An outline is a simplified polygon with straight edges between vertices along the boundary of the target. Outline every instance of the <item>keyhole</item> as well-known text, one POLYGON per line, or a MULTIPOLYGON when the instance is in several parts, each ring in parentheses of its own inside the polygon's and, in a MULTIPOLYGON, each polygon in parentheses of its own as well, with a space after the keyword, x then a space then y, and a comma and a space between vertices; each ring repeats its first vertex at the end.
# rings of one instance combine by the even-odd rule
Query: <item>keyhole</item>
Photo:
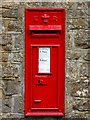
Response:
POLYGON ((40 84, 40 80, 38 80, 38 84, 40 84))

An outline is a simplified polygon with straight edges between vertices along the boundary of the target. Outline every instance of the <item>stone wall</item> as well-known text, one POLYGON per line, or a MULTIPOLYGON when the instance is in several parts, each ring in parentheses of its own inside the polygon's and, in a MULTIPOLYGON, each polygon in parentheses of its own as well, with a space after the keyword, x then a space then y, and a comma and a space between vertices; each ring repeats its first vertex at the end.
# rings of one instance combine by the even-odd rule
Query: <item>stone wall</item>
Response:
MULTIPOLYGON (((90 80, 89 82, 90 76, 89 70, 90 62, 90 35, 89 37, 90 31, 90 9, 89 11, 90 2, 36 2, 20 2, 13 0, 6 2, 6 0, 1 3, 0 5, 0 59, 0 114, 1 118, 11 118, 15 118, 18 120, 17 118, 24 118, 24 75, 25 67, 24 63, 25 55, 24 51, 25 43, 25 28, 24 24, 25 18, 25 8, 57 8, 65 8, 66 10, 66 70, 65 89, 65 118, 88 118, 89 120, 90 114, 90 101, 89 96, 90 98, 89 88, 90 80)), ((51 118, 45 117, 42 118, 34 117, 33 120, 39 120, 43 119, 48 120, 58 120, 62 118, 50 117, 51 118)))

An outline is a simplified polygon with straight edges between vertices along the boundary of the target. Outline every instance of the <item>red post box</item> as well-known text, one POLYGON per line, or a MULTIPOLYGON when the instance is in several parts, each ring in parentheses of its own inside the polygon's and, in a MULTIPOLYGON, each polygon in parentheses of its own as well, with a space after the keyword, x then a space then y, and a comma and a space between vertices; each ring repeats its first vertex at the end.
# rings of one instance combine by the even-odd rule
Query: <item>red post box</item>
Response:
POLYGON ((26 9, 25 20, 25 116, 64 116, 64 92, 65 84, 64 86, 65 74, 65 11, 64 9, 60 9, 54 8, 56 9, 50 9, 44 8, 42 9, 26 9))

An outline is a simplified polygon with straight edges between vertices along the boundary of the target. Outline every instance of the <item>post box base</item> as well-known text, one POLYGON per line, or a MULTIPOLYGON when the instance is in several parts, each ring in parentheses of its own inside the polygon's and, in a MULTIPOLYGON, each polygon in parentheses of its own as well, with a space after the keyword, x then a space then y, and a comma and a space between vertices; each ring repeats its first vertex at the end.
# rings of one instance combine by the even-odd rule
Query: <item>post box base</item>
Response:
POLYGON ((61 112, 31 112, 33 113, 28 112, 28 113, 24 115, 26 116, 63 116, 65 115, 61 112))

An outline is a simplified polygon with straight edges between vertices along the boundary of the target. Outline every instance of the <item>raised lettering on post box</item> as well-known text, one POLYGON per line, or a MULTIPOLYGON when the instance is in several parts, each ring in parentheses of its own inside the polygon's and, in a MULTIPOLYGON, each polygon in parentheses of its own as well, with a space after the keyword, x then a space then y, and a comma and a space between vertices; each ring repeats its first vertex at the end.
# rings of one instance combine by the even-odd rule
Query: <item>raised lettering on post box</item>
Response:
POLYGON ((63 9, 55 9, 57 8, 51 9, 32 9, 28 8, 30 9, 26 9, 25 14, 25 116, 64 116, 64 105, 65 101, 64 97, 65 91, 65 64, 65 10, 63 9))

